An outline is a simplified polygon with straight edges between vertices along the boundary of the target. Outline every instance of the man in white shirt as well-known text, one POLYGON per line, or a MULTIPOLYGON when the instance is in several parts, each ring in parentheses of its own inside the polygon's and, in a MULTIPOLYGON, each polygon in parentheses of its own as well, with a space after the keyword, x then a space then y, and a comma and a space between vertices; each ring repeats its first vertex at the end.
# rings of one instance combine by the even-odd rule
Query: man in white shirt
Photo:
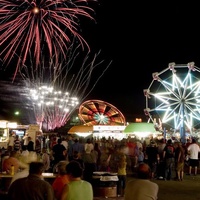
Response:
POLYGON ((193 137, 192 142, 188 147, 187 149, 189 156, 189 171, 188 175, 191 175, 192 167, 194 167, 194 175, 197 175, 197 169, 199 165, 198 155, 200 151, 200 148, 198 144, 197 144, 195 139, 193 137))
POLYGON ((23 138, 23 146, 27 149, 28 144, 29 142, 28 137, 29 137, 28 133, 25 133, 24 137, 23 138))
POLYGON ((8 142, 8 146, 9 150, 14 150, 14 144, 15 136, 15 132, 11 132, 13 133, 10 133, 8 142))

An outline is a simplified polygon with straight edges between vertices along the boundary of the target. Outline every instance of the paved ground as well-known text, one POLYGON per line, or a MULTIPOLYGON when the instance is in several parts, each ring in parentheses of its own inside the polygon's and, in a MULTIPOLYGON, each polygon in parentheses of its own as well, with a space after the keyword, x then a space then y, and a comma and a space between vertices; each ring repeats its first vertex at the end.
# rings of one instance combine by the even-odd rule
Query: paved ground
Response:
MULTIPOLYGON (((184 180, 181 182, 173 180, 168 181, 160 180, 153 180, 153 182, 156 182, 159 186, 158 200, 200 200, 200 174, 196 176, 190 176, 184 175, 184 180)), ((122 200, 125 198, 119 197, 111 198, 101 197, 95 197, 94 200, 122 200)), ((132 179, 136 179, 135 178, 131 176, 127 178, 129 179, 128 180, 132 179)))
POLYGON ((159 185, 159 189, 158 198, 160 200, 200 200, 200 175, 194 176, 189 176, 185 175, 184 178, 185 179, 181 182, 172 180, 171 181, 155 180, 153 181, 155 182, 159 185))
MULTIPOLYGON (((158 200, 200 200, 200 174, 196 175, 198 176, 190 176, 184 175, 184 180, 181 182, 173 180, 169 181, 159 180, 152 180, 152 181, 157 183, 159 186, 158 200)), ((124 200, 124 198, 122 197, 114 197, 110 198, 102 197, 94 197, 94 200, 124 200)), ((0 200, 6 200, 6 196, 0 194, 0 200)), ((127 181, 132 180, 130 179, 135 179, 135 177, 130 175, 130 176, 127 177, 127 181)))

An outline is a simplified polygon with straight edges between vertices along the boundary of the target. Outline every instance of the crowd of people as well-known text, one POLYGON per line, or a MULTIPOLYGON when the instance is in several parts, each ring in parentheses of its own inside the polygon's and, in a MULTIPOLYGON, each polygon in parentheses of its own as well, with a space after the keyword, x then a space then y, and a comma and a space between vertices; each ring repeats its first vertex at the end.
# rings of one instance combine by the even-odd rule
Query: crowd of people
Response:
POLYGON ((106 139, 88 138, 86 140, 68 135, 66 137, 55 135, 50 138, 47 144, 44 139, 40 149, 41 150, 27 149, 28 143, 22 146, 17 150, 13 147, 1 152, 1 169, 3 172, 10 173, 11 167, 14 165, 15 172, 8 191, 8 195, 9 199, 41 199, 72 200, 93 199, 93 174, 95 171, 116 172, 118 177, 117 186, 117 196, 124 196, 125 200, 129 200, 133 194, 136 195, 136 199, 157 199, 157 194, 159 189, 157 184, 153 183, 151 180, 156 178, 166 180, 174 179, 180 181, 184 181, 185 166, 188 166, 187 174, 192 176, 192 171, 196 176, 198 172, 200 147, 194 138, 188 139, 186 144, 176 141, 161 139, 161 140, 150 138, 149 143, 136 139, 130 138, 119 141, 113 138, 106 139), (51 172, 57 175, 52 185, 42 178, 42 172, 51 172), (134 174, 139 178, 136 180, 127 183, 127 174, 134 174), (33 185, 36 189, 31 189, 33 185), (172 176, 175 171, 175 177, 172 176), (25 182, 28 184, 23 184, 25 182))

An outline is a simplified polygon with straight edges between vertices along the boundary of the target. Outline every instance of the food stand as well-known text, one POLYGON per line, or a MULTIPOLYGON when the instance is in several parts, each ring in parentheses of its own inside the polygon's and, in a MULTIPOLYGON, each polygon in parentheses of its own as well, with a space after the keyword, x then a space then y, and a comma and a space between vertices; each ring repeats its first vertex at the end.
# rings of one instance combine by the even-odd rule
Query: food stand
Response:
POLYGON ((10 122, 6 120, 0 120, 0 148, 3 149, 1 148, 7 149, 8 142, 9 138, 9 131, 11 128, 15 128, 17 127, 17 123, 15 122, 10 122))

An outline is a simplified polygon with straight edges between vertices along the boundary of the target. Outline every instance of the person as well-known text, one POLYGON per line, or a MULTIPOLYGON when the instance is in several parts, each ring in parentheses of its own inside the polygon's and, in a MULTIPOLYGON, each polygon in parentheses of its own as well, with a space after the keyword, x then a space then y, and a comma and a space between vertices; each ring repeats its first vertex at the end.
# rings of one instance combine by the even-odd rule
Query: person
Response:
POLYGON ((65 147, 66 151, 65 155, 65 159, 68 160, 68 143, 67 138, 63 138, 62 136, 61 140, 62 140, 61 144, 65 147))
POLYGON ((57 141, 57 144, 54 145, 52 151, 53 149, 54 162, 54 166, 60 161, 65 160, 66 160, 66 159, 65 155, 67 150, 66 149, 61 143, 62 143, 62 141, 60 137, 57 141))
POLYGON ((91 183, 90 183, 87 181, 81 179, 81 178, 83 174, 83 170, 80 165, 77 161, 70 161, 67 165, 66 167, 66 171, 69 179, 69 183, 64 186, 63 191, 61 196, 61 200, 93 200, 93 189, 91 183))
POLYGON ((99 143, 97 142, 95 142, 94 147, 94 149, 98 154, 96 163, 97 167, 97 172, 100 168, 100 163, 101 155, 101 151, 99 145, 99 143))
POLYGON ((47 152, 47 148, 45 147, 42 148, 41 156, 41 160, 44 164, 45 168, 45 172, 49 172, 50 168, 50 157, 48 153, 47 152))
POLYGON ((72 147, 74 143, 74 141, 71 135, 68 135, 68 147, 67 151, 68 155, 68 160, 71 161, 73 157, 73 148, 72 147))
POLYGON ((139 164, 143 162, 144 162, 144 156, 145 158, 144 152, 142 147, 139 147, 139 149, 137 157, 137 164, 139 164))
POLYGON ((13 150, 12 152, 11 150, 9 157, 7 157, 7 158, 3 160, 2 167, 2 171, 4 171, 8 174, 12 173, 11 172, 11 167, 14 166, 14 174, 18 172, 18 171, 27 167, 27 165, 21 162, 18 158, 19 156, 18 157, 18 152, 13 150))
POLYGON ((156 142, 152 140, 150 143, 150 145, 146 147, 146 155, 147 163, 149 166, 151 170, 151 178, 153 179, 157 176, 156 171, 157 173, 157 166, 159 162, 159 158, 160 160, 158 149, 156 145, 156 142))
POLYGON ((22 138, 23 140, 23 147, 24 145, 26 149, 27 148, 29 141, 28 139, 29 135, 28 133, 25 133, 24 137, 22 138))
POLYGON ((67 151, 68 149, 68 143, 67 138, 61 138, 62 142, 61 143, 66 149, 67 151))
POLYGON ((157 164, 157 170, 156 175, 157 173, 157 178, 163 180, 163 179, 165 176, 165 163, 163 159, 163 152, 164 148, 166 145, 166 139, 162 138, 160 141, 159 139, 157 144, 159 156, 160 159, 158 163, 157 164))
POLYGON ((117 192, 118 196, 124 196, 124 191, 126 183, 126 174, 127 176, 126 167, 127 166, 126 155, 123 153, 119 153, 122 155, 119 155, 119 160, 117 163, 118 170, 117 168, 118 179, 119 179, 117 183, 117 192))
MULTIPOLYGON (((29 166, 31 162, 33 162, 37 161, 37 156, 35 152, 29 152, 31 153, 27 152, 29 153, 28 155, 24 154, 25 155, 21 154, 20 159, 20 160, 24 165, 23 169, 22 169, 13 175, 9 186, 16 180, 22 178, 27 177, 29 174, 29 166)), ((22 148, 25 148, 23 145, 22 148)), ((26 151, 28 151, 27 149, 26 151)))
POLYGON ((178 181, 183 181, 184 170, 184 166, 185 162, 184 164, 185 158, 185 152, 182 146, 181 142, 180 142, 178 143, 177 144, 177 152, 178 156, 177 161, 177 170, 176 168, 177 172, 177 177, 178 181))
POLYGON ((8 145, 8 149, 12 150, 10 151, 14 150, 14 144, 15 136, 15 132, 13 131, 9 134, 8 145))
POLYGON ((84 147, 86 152, 90 153, 94 148, 94 146, 90 138, 88 138, 86 142, 84 147))
POLYGON ((35 141, 35 152, 38 154, 42 153, 41 152, 41 142, 40 137, 41 136, 37 135, 35 141))
POLYGON ((20 151, 21 149, 21 142, 19 138, 19 135, 17 135, 15 136, 14 145, 14 150, 16 151, 20 151))
POLYGON ((55 179, 52 184, 52 185, 54 192, 54 193, 56 200, 60 200, 61 198, 62 191, 65 185, 65 184, 69 183, 69 181, 68 177, 66 173, 66 165, 69 163, 66 161, 60 161, 57 165, 57 173, 58 173, 55 179))
POLYGON ((194 174, 196 177, 197 173, 197 169, 199 165, 198 155, 200 151, 200 148, 198 144, 197 144, 195 139, 193 137, 192 139, 192 143, 188 146, 187 150, 189 155, 189 171, 188 175, 191 175, 192 169, 193 166, 194 168, 194 174))
POLYGON ((55 200, 54 196, 54 192, 52 187, 51 184, 43 179, 42 174, 44 171, 44 164, 41 162, 31 162, 29 168, 29 174, 27 177, 18 179, 13 182, 10 186, 8 190, 8 200, 24 199, 35 200, 39 200, 37 199, 44 200, 55 200))
POLYGON ((165 163, 165 169, 164 180, 171 180, 172 176, 172 172, 175 162, 175 157, 174 159, 175 153, 175 149, 172 143, 172 141, 173 140, 169 139, 168 138, 167 143, 163 150, 163 159, 165 163))
POLYGON ((73 152, 73 156, 72 160, 74 160, 78 162, 79 162, 79 163, 84 171, 85 167, 84 162, 83 160, 78 152, 79 151, 75 151, 73 152))
POLYGON ((159 187, 157 183, 150 181, 151 173, 151 171, 149 165, 145 163, 141 163, 138 167, 137 174, 138 179, 128 181, 125 188, 125 193, 124 200, 156 200, 158 199, 158 195, 159 187))
POLYGON ((98 155, 98 153, 94 150, 90 150, 92 151, 84 152, 82 155, 82 157, 84 164, 85 169, 84 167, 83 179, 91 183, 92 183, 93 179, 92 176, 93 178, 93 172, 95 172, 97 168, 96 166, 96 162, 98 155))
POLYGON ((33 142, 31 137, 29 135, 28 138, 28 144, 23 146, 26 148, 27 148, 28 151, 31 152, 29 151, 34 151, 34 142, 33 142))
POLYGON ((74 154, 74 151, 77 151, 79 153, 80 157, 81 157, 84 152, 84 144, 79 142, 79 140, 77 137, 74 141, 74 143, 72 145, 72 150, 74 154))

